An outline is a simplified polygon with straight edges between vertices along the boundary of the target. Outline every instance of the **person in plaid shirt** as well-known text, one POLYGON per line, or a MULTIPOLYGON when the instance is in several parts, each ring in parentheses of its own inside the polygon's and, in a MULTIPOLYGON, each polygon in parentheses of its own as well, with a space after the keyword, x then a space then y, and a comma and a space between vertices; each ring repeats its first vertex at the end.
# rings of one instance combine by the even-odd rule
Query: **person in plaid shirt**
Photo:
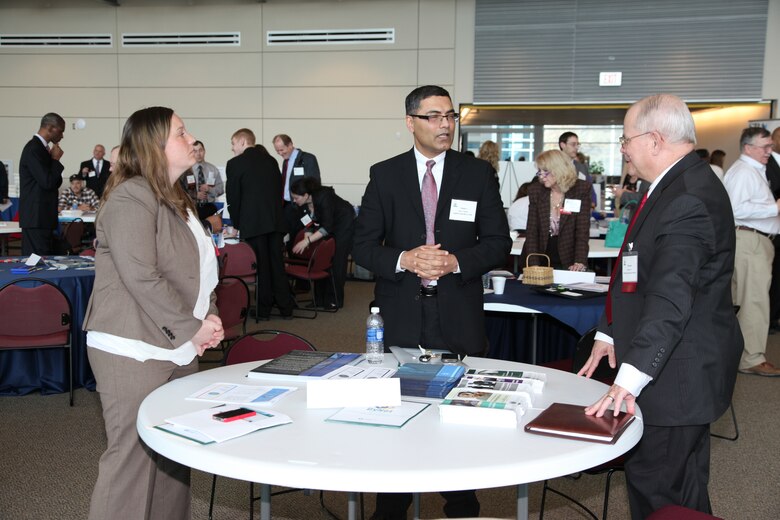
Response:
POLYGON ((84 186, 84 178, 80 174, 70 175, 70 187, 61 193, 58 201, 59 211, 72 208, 74 203, 77 203, 77 209, 84 211, 94 211, 98 209, 100 202, 98 197, 94 191, 84 186))

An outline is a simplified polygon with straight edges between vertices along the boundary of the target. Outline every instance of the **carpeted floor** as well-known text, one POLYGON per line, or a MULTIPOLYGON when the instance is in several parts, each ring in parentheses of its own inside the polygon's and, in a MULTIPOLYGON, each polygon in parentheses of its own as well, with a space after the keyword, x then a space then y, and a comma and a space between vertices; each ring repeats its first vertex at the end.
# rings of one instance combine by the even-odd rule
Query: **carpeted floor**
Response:
MULTIPOLYGON (((98 394, 81 389, 76 392, 74 408, 68 407, 66 394, 48 396, 0 397, 0 520, 86 519, 99 456, 106 446, 98 394)), ((712 438, 712 466, 710 491, 715 514, 728 519, 780 519, 780 415, 777 410, 780 399, 780 378, 773 379, 739 375, 734 400, 741 435, 736 443, 712 438)), ((346 307, 335 314, 322 313, 314 320, 273 321, 252 325, 252 329, 284 329, 310 339, 321 351, 361 351, 364 347, 364 328, 374 284, 350 281, 347 285, 346 307)), ((248 518, 248 483, 219 478, 214 518, 220 520, 248 518)), ((320 507, 317 493, 296 492, 273 498, 273 518, 311 520, 329 517, 320 507)), ((601 509, 605 476, 584 476, 577 481, 562 477, 555 480, 555 486, 572 494, 596 511, 601 509)), ((514 487, 479 491, 483 517, 509 518, 514 516, 514 487)), ((193 475, 193 519, 207 519, 211 476, 195 471, 193 475)), ((614 519, 628 518, 624 476, 618 473, 612 484, 608 517, 614 519)), ((545 516, 551 519, 582 519, 587 517, 556 496, 549 496, 545 516)), ((422 500, 422 518, 442 517, 440 496, 426 493, 422 500)), ((345 494, 329 492, 325 494, 326 505, 342 519, 346 516, 345 494)), ((768 355, 770 360, 780 365, 780 333, 769 337, 768 355)), ((533 519, 538 515, 541 484, 530 485, 530 514, 533 519)), ((714 425, 713 431, 731 433, 730 417, 726 416, 714 425)), ((366 495, 366 518, 373 512, 373 495, 366 495)), ((201 370, 212 368, 215 364, 201 363, 201 370)), ((123 520, 119 511, 114 520, 123 520)), ((523 450, 523 446, 506 448, 523 450)))

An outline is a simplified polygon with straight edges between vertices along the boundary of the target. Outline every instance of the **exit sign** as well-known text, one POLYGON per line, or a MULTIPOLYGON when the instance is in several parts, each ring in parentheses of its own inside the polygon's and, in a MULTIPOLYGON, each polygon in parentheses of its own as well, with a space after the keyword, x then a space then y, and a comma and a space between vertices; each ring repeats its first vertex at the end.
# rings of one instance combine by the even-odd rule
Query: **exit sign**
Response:
POLYGON ((599 77, 599 86, 621 86, 622 82, 622 72, 600 72, 599 77))

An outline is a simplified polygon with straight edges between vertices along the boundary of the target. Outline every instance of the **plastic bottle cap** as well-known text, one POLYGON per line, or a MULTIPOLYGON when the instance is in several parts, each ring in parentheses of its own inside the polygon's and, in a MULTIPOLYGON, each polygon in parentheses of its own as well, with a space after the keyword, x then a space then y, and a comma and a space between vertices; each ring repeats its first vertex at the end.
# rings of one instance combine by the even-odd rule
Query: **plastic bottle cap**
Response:
POLYGON ((371 307, 370 312, 373 314, 378 314, 380 311, 379 307, 371 307))

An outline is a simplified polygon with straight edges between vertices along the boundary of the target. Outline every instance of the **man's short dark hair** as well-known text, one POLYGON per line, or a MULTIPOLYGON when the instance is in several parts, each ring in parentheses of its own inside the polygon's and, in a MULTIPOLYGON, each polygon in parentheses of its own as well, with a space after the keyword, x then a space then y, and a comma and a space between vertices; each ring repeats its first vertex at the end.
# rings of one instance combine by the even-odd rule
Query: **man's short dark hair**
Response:
POLYGON ((65 121, 59 114, 55 113, 47 113, 42 117, 40 127, 45 128, 52 126, 64 130, 65 126, 65 121))
POLYGON ((578 138, 577 134, 573 132, 569 131, 568 131, 561 134, 558 141, 560 147, 561 144, 566 144, 570 138, 575 137, 573 138, 578 138))
POLYGON ((696 149, 695 152, 702 160, 707 160, 709 157, 709 152, 708 150, 704 148, 699 148, 701 149, 696 149))
POLYGON ((451 99, 449 92, 445 89, 441 87, 433 85, 426 85, 415 89, 407 95, 405 102, 406 114, 409 115, 415 114, 423 100, 430 97, 439 96, 451 99))
POLYGON ((765 138, 770 137, 769 131, 763 127, 746 127, 742 132, 740 138, 740 150, 744 149, 745 145, 752 144, 756 138, 765 138))
POLYGON ((205 146, 202 141, 198 140, 197 140, 193 143, 193 147, 196 146, 200 146, 204 148, 205 151, 205 146))

